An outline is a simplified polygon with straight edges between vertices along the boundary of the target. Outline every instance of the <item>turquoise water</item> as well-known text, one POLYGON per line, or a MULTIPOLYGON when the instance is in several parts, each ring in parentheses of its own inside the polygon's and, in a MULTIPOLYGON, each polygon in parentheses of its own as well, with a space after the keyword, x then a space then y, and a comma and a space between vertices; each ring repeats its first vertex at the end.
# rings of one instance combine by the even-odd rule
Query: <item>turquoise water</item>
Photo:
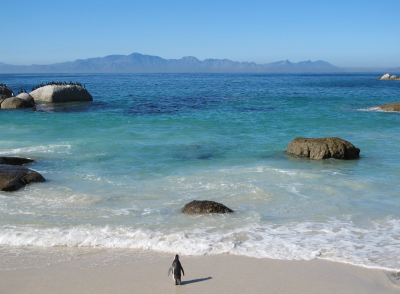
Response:
POLYGON ((184 254, 234 254, 265 258, 288 259, 309 259, 320 258, 379 268, 400 269, 400 149, 400 114, 377 111, 376 105, 400 101, 400 81, 376 81, 377 74, 329 74, 325 75, 299 74, 141 74, 82 75, 0 75, 0 83, 6 83, 15 93, 20 89, 28 90, 40 83, 50 81, 80 81, 94 97, 94 102, 55 105, 38 103, 36 110, 0 111, 0 155, 30 157, 37 161, 29 167, 40 172, 47 179, 47 183, 33 184, 15 193, 0 192, 0 244, 4 247, 60 247, 133 248, 184 254), (292 139, 299 137, 341 137, 361 149, 361 159, 353 161, 328 160, 312 161, 288 155, 284 151, 292 139), (227 215, 186 216, 179 212, 184 205, 194 199, 219 201, 236 211, 227 215))

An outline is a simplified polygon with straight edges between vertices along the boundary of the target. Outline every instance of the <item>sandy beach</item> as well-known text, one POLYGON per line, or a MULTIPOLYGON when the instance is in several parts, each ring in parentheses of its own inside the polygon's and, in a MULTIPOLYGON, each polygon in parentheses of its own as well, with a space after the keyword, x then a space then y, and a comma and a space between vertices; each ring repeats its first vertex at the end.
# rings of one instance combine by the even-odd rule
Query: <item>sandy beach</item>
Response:
POLYGON ((166 274, 174 256, 167 254, 131 251, 125 250, 86 250, 74 249, 59 260, 45 251, 38 256, 33 257, 26 254, 17 254, 12 259, 3 261, 0 273, 0 293, 14 294, 59 293, 85 293, 90 294, 115 293, 225 293, 365 293, 400 293, 400 288, 393 273, 322 260, 302 261, 289 261, 251 258, 239 256, 227 255, 181 256, 181 260, 185 273, 182 286, 175 286, 171 277, 166 274), (72 258, 65 258, 71 253, 72 258))

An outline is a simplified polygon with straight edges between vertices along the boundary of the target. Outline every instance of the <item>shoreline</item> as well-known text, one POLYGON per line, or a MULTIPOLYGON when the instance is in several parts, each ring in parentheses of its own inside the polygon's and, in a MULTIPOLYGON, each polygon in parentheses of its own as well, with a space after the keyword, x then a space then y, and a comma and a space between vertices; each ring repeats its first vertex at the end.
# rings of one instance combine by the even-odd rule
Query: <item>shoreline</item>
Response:
POLYGON ((186 275, 182 277, 183 286, 175 286, 171 276, 166 276, 171 265, 174 255, 154 252, 119 249, 83 249, 79 248, 65 249, 59 248, 51 251, 39 249, 40 254, 16 253, 11 259, 1 261, 0 278, 0 292, 9 294, 46 293, 94 293, 98 294, 107 293, 226 293, 371 293, 400 293, 400 280, 394 273, 378 269, 373 269, 319 259, 307 261, 262 259, 242 256, 224 255, 181 256, 181 261, 186 275), (43 263, 36 263, 39 259, 43 263))

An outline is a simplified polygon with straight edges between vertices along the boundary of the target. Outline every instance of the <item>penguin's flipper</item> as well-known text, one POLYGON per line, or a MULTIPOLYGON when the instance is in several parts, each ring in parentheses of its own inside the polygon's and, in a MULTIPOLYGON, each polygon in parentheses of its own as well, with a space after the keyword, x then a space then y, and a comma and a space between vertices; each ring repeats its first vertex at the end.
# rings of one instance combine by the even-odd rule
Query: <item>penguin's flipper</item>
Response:
POLYGON ((182 266, 181 269, 182 272, 184 277, 184 270, 182 266))
POLYGON ((168 277, 173 270, 172 267, 170 267, 168 271, 168 277))

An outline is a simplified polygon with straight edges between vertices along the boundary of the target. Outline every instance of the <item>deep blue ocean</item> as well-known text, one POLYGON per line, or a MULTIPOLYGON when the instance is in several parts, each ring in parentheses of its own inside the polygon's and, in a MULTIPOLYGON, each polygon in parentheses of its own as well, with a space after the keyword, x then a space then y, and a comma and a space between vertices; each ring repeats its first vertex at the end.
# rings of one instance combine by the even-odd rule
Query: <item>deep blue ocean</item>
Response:
POLYGON ((400 102, 400 81, 380 81, 375 78, 381 74, 64 74, 57 75, 33 74, 8 75, 0 74, 0 83, 7 84, 16 94, 21 88, 29 91, 38 84, 54 81, 81 82, 95 98, 93 102, 58 104, 37 103, 36 110, 0 110, 0 155, 28 157, 36 160, 29 168, 39 171, 48 181, 29 185, 17 192, 0 192, 0 257, 13 248, 39 248, 67 247, 140 249, 185 255, 230 254, 279 259, 325 259, 371 267, 400 270, 400 113, 380 112, 376 106, 385 103, 400 102), (314 161, 289 155, 284 151, 294 137, 341 137, 361 149, 360 160, 344 161, 331 159, 314 161), (191 216, 182 214, 180 209, 194 199, 219 201, 234 210, 234 214, 191 216))

